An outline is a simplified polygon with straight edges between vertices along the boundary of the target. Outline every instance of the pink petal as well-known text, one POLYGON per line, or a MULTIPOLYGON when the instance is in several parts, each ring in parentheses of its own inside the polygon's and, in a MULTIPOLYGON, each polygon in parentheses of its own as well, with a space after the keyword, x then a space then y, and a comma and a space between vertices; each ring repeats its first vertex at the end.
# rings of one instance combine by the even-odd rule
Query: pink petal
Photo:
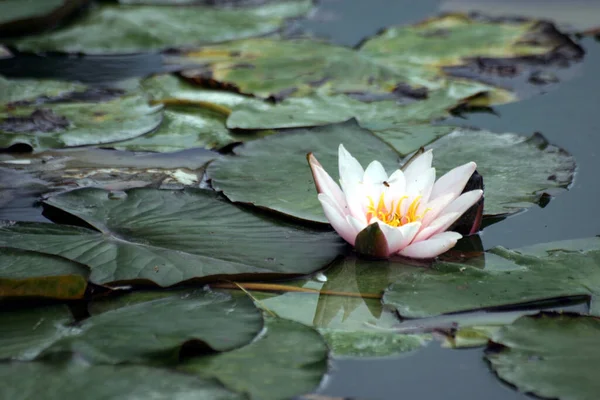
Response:
POLYGON ((365 185, 358 183, 348 184, 343 181, 341 181, 342 186, 349 212, 352 216, 365 223, 366 224, 365 208, 367 200, 367 194, 365 194, 365 185))
MULTIPOLYGON (((438 219, 444 218, 447 220, 438 228, 437 232, 442 232, 446 230, 472 206, 477 203, 483 194, 482 190, 477 189, 477 190, 470 191, 462 194, 443 210, 438 219), (446 215, 453 215, 454 218, 445 218, 446 215)), ((434 221, 432 225, 436 222, 434 221)))
POLYGON ((410 163, 403 171, 407 181, 408 182, 414 181, 420 175, 425 171, 432 167, 432 161, 433 157, 432 150, 430 149, 419 156, 410 163))
POLYGON ((428 226, 422 229, 416 236, 413 241, 414 242, 423 241, 428 239, 432 236, 441 231, 443 227, 447 227, 459 218, 461 214, 457 213, 449 213, 441 216, 436 219, 428 226))
POLYGON ((367 225, 366 221, 362 221, 356 218, 351 215, 347 215, 349 216, 346 216, 347 221, 349 222, 356 232, 362 231, 365 227, 366 229, 367 225))
POLYGON ((462 236, 455 232, 444 232, 427 239, 429 240, 414 243, 408 246, 399 252, 400 255, 411 258, 420 259, 426 259, 433 258, 451 249, 462 236))
POLYGON ((477 167, 476 163, 471 162, 455 168, 446 173, 435 182, 430 198, 432 200, 442 195, 449 193, 453 193, 457 198, 463 190, 469 179, 477 167))
POLYGON ((422 230, 426 227, 436 219, 439 215, 456 197, 451 193, 437 197, 435 200, 429 201, 426 205, 426 209, 428 210, 425 214, 422 220, 422 230))
POLYGON ((390 254, 396 253, 409 245, 421 227, 421 222, 415 222, 404 225, 400 227, 393 227, 384 223, 380 222, 379 225, 386 238, 390 254))
POLYGON ((309 163, 318 193, 323 193, 338 203, 345 214, 349 214, 346 198, 340 188, 331 177, 323 168, 316 158, 312 153, 309 153, 308 158, 309 163))
POLYGON ((353 183, 357 183, 362 181, 364 175, 364 171, 362 167, 358 161, 348 152, 342 144, 340 144, 338 150, 338 158, 339 174, 340 180, 348 184, 353 183))
POLYGON ((354 245, 356 237, 358 233, 348 221, 342 211, 335 202, 331 198, 321 192, 318 196, 318 198, 323 208, 325 215, 332 226, 342 238, 352 245, 354 245))

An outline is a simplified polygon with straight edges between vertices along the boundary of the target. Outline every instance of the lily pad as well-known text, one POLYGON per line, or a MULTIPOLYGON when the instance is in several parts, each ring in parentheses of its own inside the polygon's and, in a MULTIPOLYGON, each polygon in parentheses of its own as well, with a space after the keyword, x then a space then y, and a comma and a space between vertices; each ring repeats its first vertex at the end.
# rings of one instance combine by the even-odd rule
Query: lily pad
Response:
POLYGON ((313 329, 296 322, 275 318, 266 318, 266 333, 256 341, 235 351, 192 359, 179 368, 185 371, 195 373, 205 378, 215 378, 228 388, 239 393, 246 393, 251 400, 283 400, 312 391, 318 386, 327 371, 328 349, 320 335, 313 329))
POLYGON ((93 400, 141 399, 166 400, 208 399, 213 400, 243 400, 243 396, 230 392, 214 381, 199 378, 162 369, 139 366, 90 366, 79 363, 67 363, 63 364, 34 362, 0 364, 0 379, 11 384, 0 386, 0 397, 15 400, 25 400, 39 397, 41 392, 46 400, 73 400, 83 398, 93 400))
POLYGON ((322 127, 302 129, 280 135, 276 135, 259 140, 246 143, 234 149, 235 156, 224 157, 210 164, 207 170, 207 174, 216 190, 222 191, 231 201, 247 203, 277 211, 302 219, 327 223, 317 196, 310 170, 306 165, 306 153, 313 152, 327 171, 337 171, 337 149, 341 142, 364 165, 377 158, 388 170, 398 169, 398 155, 393 149, 366 130, 359 127, 355 121, 322 127))
POLYGON ((247 287, 258 301, 259 305, 282 318, 290 319, 315 328, 322 334, 334 357, 375 357, 394 356, 419 349, 432 338, 427 334, 402 334, 394 329, 398 323, 397 315, 382 306, 380 298, 383 291, 403 269, 396 269, 394 264, 384 261, 373 261, 349 257, 336 262, 315 279, 302 280, 273 284, 255 284, 247 287), (284 293, 276 294, 266 290, 271 290, 284 293))
POLYGON ((0 251, 0 297, 39 297, 69 300, 79 299, 84 296, 87 285, 87 278, 89 271, 85 266, 69 260, 50 255, 2 247, 0 251))
POLYGON ((300 275, 318 270, 333 260, 345 246, 335 233, 310 229, 247 211, 219 198, 214 192, 200 189, 180 191, 145 189, 132 189, 116 196, 104 190, 90 188, 72 191, 51 198, 47 204, 78 217, 97 230, 61 225, 22 223, 7 225, 1 228, 0 244, 10 243, 14 247, 62 256, 89 266, 91 270, 90 280, 95 283, 104 284, 130 281, 153 282, 161 286, 167 286, 195 278, 241 277, 245 274, 286 275, 300 275))
POLYGON ((527 303, 572 296, 585 296, 592 299, 590 313, 598 315, 598 306, 594 299, 600 292, 600 238, 591 238, 569 241, 557 242, 511 250, 498 247, 488 251, 483 255, 464 262, 435 262, 431 268, 411 269, 399 275, 397 280, 386 290, 383 299, 384 303, 394 306, 402 317, 411 318, 419 318, 483 308, 514 307, 527 303))
POLYGON ((493 335, 492 341, 502 346, 499 350, 495 344, 486 355, 492 368, 501 379, 515 386, 521 391, 545 398, 557 398, 563 400, 596 400, 600 387, 595 368, 600 362, 600 322, 598 318, 581 316, 573 314, 549 314, 543 313, 536 316, 523 317, 493 335))
POLYGON ((124 5, 103 5, 94 7, 82 18, 68 26, 53 32, 17 40, 13 43, 20 51, 58 51, 72 53, 101 54, 112 53, 130 53, 218 42, 268 34, 280 29, 287 18, 295 18, 307 13, 312 7, 311 0, 291 0, 250 7, 230 9, 204 6, 124 5))
POLYGON ((403 86, 438 89, 447 85, 449 77, 443 73, 443 68, 465 64, 471 57, 512 58, 549 54, 557 45, 569 40, 559 35, 549 35, 533 21, 505 23, 490 21, 481 21, 461 15, 447 15, 428 20, 416 25, 390 28, 379 35, 365 41, 357 50, 308 39, 283 40, 266 38, 250 39, 204 47, 184 54, 178 62, 182 64, 198 64, 202 67, 184 70, 183 75, 202 84, 215 81, 246 94, 251 94, 258 97, 280 99, 291 96, 302 96, 318 92, 329 94, 355 94, 375 96, 395 94, 399 97, 420 98, 423 93, 406 90, 403 86))
POLYGON ((434 164, 439 176, 456 166, 471 161, 476 161, 480 172, 485 181, 485 203, 484 214, 489 215, 499 215, 513 213, 535 204, 539 204, 542 196, 549 193, 555 194, 565 190, 572 182, 575 169, 575 160, 568 152, 549 143, 541 134, 537 133, 529 138, 509 133, 497 134, 482 130, 459 129, 431 145, 435 150, 434 164))
POLYGON ((205 351, 228 351, 249 343, 262 328, 263 322, 261 314, 254 306, 251 300, 241 297, 235 299, 225 294, 200 292, 190 295, 174 296, 124 307, 93 316, 82 322, 71 332, 45 350, 43 354, 62 353, 69 351, 82 356, 92 363, 142 363, 151 361, 176 362, 182 345, 193 345, 201 347, 205 351))
POLYGON ((0 16, 0 36, 19 35, 35 32, 54 27, 58 21, 71 15, 88 2, 88 0, 53 0, 33 1, 11 0, 2 0, 2 4, 3 12, 0 16))
POLYGON ((12 311, 3 310, 0 314, 0 359, 8 359, 31 360, 37 357, 40 353, 66 334, 68 330, 67 326, 73 322, 73 318, 67 306, 63 305, 57 305, 12 311))
POLYGON ((8 91, 2 96, 0 106, 0 148, 6 148, 16 145, 25 145, 35 150, 50 148, 100 144, 133 138, 155 129, 162 120, 161 106, 151 106, 145 96, 133 93, 128 94, 111 91, 82 90, 79 86, 50 82, 42 82, 39 87, 19 92, 25 86, 34 86, 40 83, 32 80, 22 81, 0 81, 0 85, 8 91), (77 91, 66 92, 70 87, 77 91))

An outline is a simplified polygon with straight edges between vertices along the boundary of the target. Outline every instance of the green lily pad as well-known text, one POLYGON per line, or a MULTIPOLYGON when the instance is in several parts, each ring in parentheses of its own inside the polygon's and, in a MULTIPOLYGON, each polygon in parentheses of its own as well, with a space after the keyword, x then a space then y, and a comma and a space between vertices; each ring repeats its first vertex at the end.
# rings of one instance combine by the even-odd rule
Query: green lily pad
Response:
POLYGON ((67 326, 73 322, 73 318, 67 306, 63 305, 58 305, 11 311, 3 310, 0 314, 0 359, 8 359, 31 360, 35 358, 44 350, 65 335, 68 330, 67 326))
POLYGON ((318 386, 327 371, 328 349, 318 332, 311 328, 296 322, 275 318, 266 318, 266 333, 256 341, 235 351, 192 359, 179 368, 185 371, 195 373, 205 378, 215 378, 228 388, 237 392, 247 394, 251 400, 283 400, 312 391, 318 386))
POLYGON ((0 397, 15 400, 25 400, 39 397, 43 393, 43 398, 49 400, 74 400, 83 398, 93 400, 143 399, 164 400, 186 400, 191 398, 202 400, 243 400, 243 396, 230 392, 215 382, 163 369, 140 366, 91 366, 74 363, 59 364, 55 363, 29 362, 25 363, 0 363, 0 379, 11 384, 0 386, 0 397))
POLYGON ((7 79, 0 76, 0 105, 4 108, 11 103, 37 103, 36 99, 43 101, 53 100, 55 101, 66 98, 74 92, 86 92, 87 86, 78 83, 63 81, 26 79, 7 79))
POLYGON ((512 324, 503 328, 493 336, 492 341, 504 347, 487 353, 486 357, 489 361, 492 368, 501 379, 515 386, 521 391, 545 398, 557 398, 563 400, 596 400, 600 387, 595 368, 600 362, 600 319, 570 314, 549 314, 543 313, 536 316, 522 317, 512 324))
POLYGON ((232 276, 241 277, 246 274, 297 275, 309 273, 319 269, 331 262, 345 246, 335 233, 310 229, 247 211, 219 198, 214 192, 197 189, 177 191, 146 189, 131 189, 118 196, 103 190, 90 188, 77 190, 61 194, 48 200, 47 204, 80 218, 96 230, 63 225, 20 223, 1 227, 0 243, 23 249, 58 255, 88 265, 91 270, 90 281, 101 284, 135 281, 153 282, 161 286, 169 286, 189 279, 232 276))
POLYGON ((307 165, 306 154, 312 151, 327 171, 337 171, 337 159, 338 147, 341 142, 364 165, 377 158, 388 170, 398 169, 398 155, 393 149, 366 130, 358 126, 354 120, 346 123, 314 128, 302 129, 282 135, 276 135, 243 144, 234 150, 235 156, 224 157, 210 164, 207 170, 207 174, 216 190, 222 191, 231 201, 247 203, 266 208, 307 220, 322 222, 327 222, 317 196, 310 170, 307 165))
POLYGON ((373 38, 368 39, 356 50, 319 41, 304 39, 283 40, 266 38, 248 39, 210 46, 186 53, 178 62, 182 64, 199 64, 203 67, 183 71, 184 75, 202 84, 210 80, 218 82, 244 93, 266 98, 272 97, 278 99, 320 92, 328 94, 356 94, 378 96, 394 93, 400 97, 422 97, 421 93, 415 93, 403 86, 422 87, 429 89, 438 89, 447 85, 449 77, 443 73, 443 68, 465 64, 469 58, 481 57, 502 58, 513 58, 546 54, 567 40, 560 35, 550 35, 532 21, 505 23, 479 20, 459 15, 446 15, 411 26, 394 27, 373 38))
POLYGON ((555 194, 565 190, 572 182, 575 168, 575 160, 568 152, 550 144, 540 133, 528 138, 510 133, 496 134, 481 130, 459 129, 431 145, 434 150, 434 165, 439 176, 458 165, 471 161, 477 162, 479 173, 484 177, 485 187, 485 197, 484 214, 489 215, 498 215, 514 213, 539 202, 544 193, 555 194))
POLYGON ((594 299, 600 292, 600 237, 544 244, 513 250, 508 250, 500 247, 490 250, 483 255, 464 262, 435 262, 431 268, 411 269, 399 275, 397 280, 385 291, 383 301, 397 309, 401 316, 409 318, 418 318, 477 309, 505 306, 510 306, 562 297, 585 296, 592 298, 590 313, 597 315, 599 311, 594 299))
POLYGON ((263 322, 261 314, 254 306, 251 300, 242 297, 236 298, 221 293, 199 292, 191 295, 174 296, 124 307, 93 316, 79 324, 76 329, 51 345, 43 354, 71 352, 81 355, 89 361, 95 363, 142 363, 152 361, 177 362, 181 347, 186 344, 193 344, 209 351, 228 351, 249 343, 262 328, 263 322))
POLYGON ((40 1, 2 0, 2 4, 3 12, 0 16, 0 36, 19 35, 40 31, 49 28, 54 27, 58 21, 71 15, 88 2, 88 0, 44 0, 40 1))
POLYGON ((322 335, 335 357, 378 357, 398 355, 419 349, 432 338, 427 334, 402 334, 394 329, 398 323, 396 315, 382 306, 380 299, 381 293, 402 271, 389 262, 364 260, 352 256, 336 262, 321 274, 320 280, 299 280, 277 285, 278 289, 287 293, 276 295, 259 289, 252 291, 252 295, 259 301, 261 306, 283 318, 293 320, 316 328, 322 335))
POLYGON ((0 86, 6 88, 8 93, 0 98, 0 148, 6 148, 16 145, 26 145, 36 150, 51 148, 77 146, 108 143, 137 137, 154 129, 159 125, 162 119, 161 107, 149 105, 147 98, 139 93, 124 94, 114 91, 82 90, 77 86, 58 83, 28 80, 23 82, 0 80, 0 86), (27 85, 40 85, 36 88, 25 89, 25 94, 19 91, 27 85), (72 92, 65 92, 70 88, 77 90, 72 92))
POLYGON ((312 7, 311 0, 292 0, 256 6, 232 9, 203 6, 124 5, 103 5, 94 7, 82 18, 68 26, 53 32, 16 40, 13 44, 19 49, 25 51, 59 51, 73 53, 99 54, 112 53, 129 53, 218 42, 268 34, 280 29, 287 18, 295 18, 307 13, 312 7))
POLYGON ((0 297, 39 297, 59 299, 79 299, 84 296, 87 285, 87 277, 90 271, 84 266, 72 261, 54 256, 27 251, 1 247, 0 252, 0 297))

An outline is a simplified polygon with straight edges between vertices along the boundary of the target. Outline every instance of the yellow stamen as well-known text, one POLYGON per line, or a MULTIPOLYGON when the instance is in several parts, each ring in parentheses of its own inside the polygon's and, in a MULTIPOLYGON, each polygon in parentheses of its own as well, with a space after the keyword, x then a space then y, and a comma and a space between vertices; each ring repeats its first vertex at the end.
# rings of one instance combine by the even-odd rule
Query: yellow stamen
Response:
POLYGON ((369 196, 368 201, 369 203, 366 208, 366 217, 368 224, 374 218, 375 218, 391 226, 396 227, 421 220, 427 211, 431 211, 428 207, 421 215, 417 214, 420 202, 422 196, 418 196, 412 201, 404 215, 402 213, 402 202, 408 198, 408 196, 402 196, 398 201, 397 205, 394 207, 394 201, 392 201, 389 211, 385 204, 384 194, 382 193, 379 198, 376 206, 373 198, 369 196))

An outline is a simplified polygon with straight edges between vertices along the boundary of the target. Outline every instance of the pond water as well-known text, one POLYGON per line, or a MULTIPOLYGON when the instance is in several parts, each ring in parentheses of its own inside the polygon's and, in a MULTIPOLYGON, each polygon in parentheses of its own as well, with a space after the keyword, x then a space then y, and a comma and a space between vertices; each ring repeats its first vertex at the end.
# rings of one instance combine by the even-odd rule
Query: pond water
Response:
MULTIPOLYGON (((593 236, 600 233, 600 220, 595 213, 600 193, 597 174, 600 169, 600 121, 597 97, 600 92, 600 81, 597 76, 600 59, 600 44, 589 37, 578 42, 587 51, 578 75, 549 92, 517 102, 495 107, 495 114, 470 114, 465 118, 454 118, 449 122, 488 129, 494 132, 512 132, 528 135, 540 131, 548 140, 573 154, 577 163, 576 179, 569 192, 554 199, 544 208, 534 207, 487 228, 481 236, 485 249, 500 245, 508 248, 559 240, 593 236)), ((426 347, 399 357, 376 359, 335 359, 329 376, 318 393, 329 396, 362 399, 411 399, 512 400, 529 398, 495 378, 483 360, 481 348, 462 350, 447 350, 434 341, 426 347)), ((305 30, 343 45, 353 46, 386 26, 415 22, 439 12, 441 2, 436 0, 417 1, 411 0, 322 0, 313 16, 308 20, 294 22, 293 30, 305 30)), ((0 60, 0 74, 15 77, 69 78, 99 85, 163 70, 157 54, 118 57, 59 57, 19 56, 14 59, 0 60)), ((30 210, 35 214, 22 219, 37 219, 37 211, 30 210)))

